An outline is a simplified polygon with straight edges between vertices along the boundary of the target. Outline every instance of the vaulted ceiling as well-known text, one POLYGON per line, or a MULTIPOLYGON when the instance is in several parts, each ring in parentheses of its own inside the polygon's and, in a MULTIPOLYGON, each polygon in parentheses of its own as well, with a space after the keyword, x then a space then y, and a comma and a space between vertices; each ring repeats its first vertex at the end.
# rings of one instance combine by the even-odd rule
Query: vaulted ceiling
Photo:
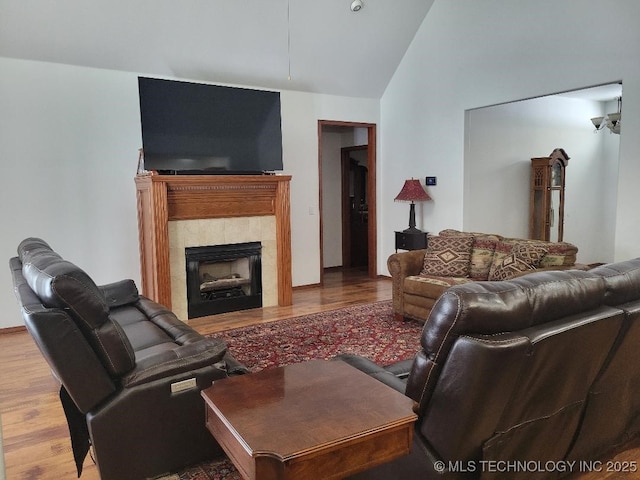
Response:
POLYGON ((351 0, 0 0, 0 56, 133 72, 140 74, 261 87, 360 97, 380 98, 434 0, 362 0, 363 8, 355 13, 350 9, 351 0))

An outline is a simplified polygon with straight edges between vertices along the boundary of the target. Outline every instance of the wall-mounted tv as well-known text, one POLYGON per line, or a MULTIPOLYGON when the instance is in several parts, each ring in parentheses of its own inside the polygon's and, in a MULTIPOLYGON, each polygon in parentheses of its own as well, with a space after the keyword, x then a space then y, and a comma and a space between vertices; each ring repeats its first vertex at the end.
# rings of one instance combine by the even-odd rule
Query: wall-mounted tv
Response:
POLYGON ((280 93, 276 92, 151 78, 138 77, 144 165, 144 170, 154 170, 164 174, 253 174, 277 171, 283 169, 281 123, 280 93))

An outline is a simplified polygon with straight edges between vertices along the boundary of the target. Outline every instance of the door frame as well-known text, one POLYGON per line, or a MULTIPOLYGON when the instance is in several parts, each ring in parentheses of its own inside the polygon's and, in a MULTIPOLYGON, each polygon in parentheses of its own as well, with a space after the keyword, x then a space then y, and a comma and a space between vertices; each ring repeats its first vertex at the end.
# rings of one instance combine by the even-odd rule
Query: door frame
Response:
POLYGON ((324 281, 323 254, 323 226, 322 215, 323 211, 322 186, 322 155, 323 157, 322 144, 323 127, 335 126, 339 127, 358 128, 367 128, 367 141, 368 145, 367 166, 368 218, 368 276, 371 278, 377 278, 377 206, 376 177, 377 169, 376 165, 377 151, 377 128, 376 124, 368 123, 325 120, 318 120, 318 170, 319 186, 318 184, 319 198, 320 244, 320 284, 322 285, 324 281))

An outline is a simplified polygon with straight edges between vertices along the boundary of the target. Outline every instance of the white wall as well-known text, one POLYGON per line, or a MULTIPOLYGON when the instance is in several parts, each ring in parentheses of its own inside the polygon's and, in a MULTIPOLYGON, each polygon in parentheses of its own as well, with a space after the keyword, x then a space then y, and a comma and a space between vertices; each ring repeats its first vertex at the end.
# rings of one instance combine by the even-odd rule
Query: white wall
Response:
MULTIPOLYGON (((623 124, 620 139, 619 174, 617 178, 617 208, 608 214, 615 217, 614 260, 640 256, 640 225, 636 211, 640 196, 637 180, 640 176, 640 136, 635 134, 640 127, 640 64, 636 60, 640 55, 640 2, 629 0, 603 2, 599 0, 515 2, 511 0, 436 0, 414 39, 381 100, 380 179, 380 231, 391 231, 403 226, 403 208, 392 201, 404 178, 411 176, 438 175, 438 185, 428 189, 434 200, 417 212, 430 231, 466 227, 464 181, 465 110, 623 80, 623 124), (594 34, 594 24, 599 32, 615 32, 615 41, 609 42, 602 35, 594 34)), ((379 273, 384 273, 384 260, 394 250, 391 236, 381 236, 379 252, 379 273)))
MULTIPOLYGON (((28 61, 0 58, 0 161, 2 165, 0 214, 3 226, 0 247, 6 260, 15 255, 17 244, 27 236, 38 236, 46 240, 58 252, 84 269, 100 284, 131 277, 139 284, 139 269, 137 219, 134 179, 141 140, 137 80, 137 74, 28 61)), ((285 91, 281 95, 284 163, 284 173, 292 175, 291 189, 293 280, 294 286, 319 282, 318 151, 318 119, 379 123, 378 100, 350 98, 285 91)), ((7 267, 0 277, 0 307, 5 313, 0 319, 0 329, 22 324, 7 267)))
POLYGON ((615 206, 617 181, 619 136, 610 134, 608 129, 595 134, 590 118, 604 114, 605 105, 599 102, 552 96, 539 98, 467 111, 464 171, 464 188, 463 223, 466 230, 496 232, 507 236, 528 237, 530 166, 530 158, 547 156, 556 148, 563 148, 570 157, 566 175, 564 239, 579 246, 578 260, 583 263, 604 262, 613 260, 615 206), (612 151, 607 158, 605 146, 610 144, 612 151), (611 168, 616 175, 607 175, 611 168))
POLYGON ((344 145, 344 135, 338 132, 324 131, 322 135, 322 212, 323 262, 323 268, 335 267, 342 265, 342 224, 341 169, 341 149, 344 145))
MULTIPOLYGON (((640 254, 631 250, 627 253, 616 255, 616 239, 618 204, 618 191, 620 164, 619 166, 621 136, 602 131, 601 142, 602 151, 600 157, 603 161, 596 175, 600 175, 601 183, 610 187, 610 191, 602 197, 601 212, 601 224, 595 228, 601 230, 600 235, 605 235, 611 239, 611 243, 603 243, 603 255, 607 258, 622 260, 640 254)), ((617 111, 617 101, 613 101, 604 105, 598 116, 602 116, 608 113, 617 111)), ((637 225, 637 213, 632 218, 628 219, 629 223, 637 225)), ((633 240, 629 239, 633 245, 633 240)))
POLYGON ((329 120, 379 124, 379 101, 372 99, 354 98, 286 91, 281 95, 282 109, 283 145, 285 173, 292 175, 291 190, 292 248, 292 264, 293 286, 316 284, 320 282, 319 185, 318 154, 318 120, 329 120))
MULTIPOLYGON (((6 59, 0 59, 0 160, 2 167, 0 179, 0 217, 3 225, 0 246, 5 262, 16 253, 17 243, 29 236, 41 237, 62 255, 75 262, 92 275, 97 283, 106 283, 127 277, 139 280, 135 189, 133 182, 137 166, 137 150, 141 145, 137 85, 135 76, 122 73, 6 59)), ((22 324, 8 268, 0 276, 0 307, 4 313, 0 318, 0 328, 22 324)))

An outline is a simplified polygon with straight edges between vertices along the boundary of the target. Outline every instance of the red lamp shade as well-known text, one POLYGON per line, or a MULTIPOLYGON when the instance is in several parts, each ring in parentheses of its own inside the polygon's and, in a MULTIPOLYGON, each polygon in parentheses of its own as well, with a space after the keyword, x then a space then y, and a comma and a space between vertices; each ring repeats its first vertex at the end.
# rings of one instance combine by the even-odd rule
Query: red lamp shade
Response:
POLYGON ((415 202, 426 201, 431 200, 431 198, 422 186, 419 180, 415 179, 409 179, 411 180, 406 180, 402 189, 399 194, 395 197, 394 201, 404 201, 411 202, 410 207, 409 228, 404 230, 405 233, 423 233, 418 229, 416 228, 415 215, 415 202))
POLYGON ((407 201, 411 202, 422 201, 427 201, 431 200, 431 198, 422 186, 418 179, 409 179, 411 180, 406 180, 402 189, 399 194, 395 197, 394 201, 407 201))

